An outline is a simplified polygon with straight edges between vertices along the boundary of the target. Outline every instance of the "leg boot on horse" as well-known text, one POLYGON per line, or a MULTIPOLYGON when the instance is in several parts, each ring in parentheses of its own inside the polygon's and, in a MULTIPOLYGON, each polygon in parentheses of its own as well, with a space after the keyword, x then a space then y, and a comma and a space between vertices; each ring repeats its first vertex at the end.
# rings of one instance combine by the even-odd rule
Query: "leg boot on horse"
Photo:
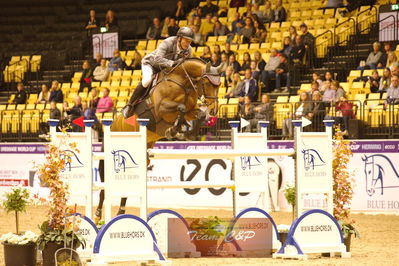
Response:
POLYGON ((143 86, 142 82, 139 82, 139 83, 135 89, 133 94, 130 99, 128 103, 125 107, 123 107, 122 111, 121 111, 124 118, 127 118, 133 115, 135 106, 144 95, 145 97, 146 91, 147 93, 147 88, 143 86))

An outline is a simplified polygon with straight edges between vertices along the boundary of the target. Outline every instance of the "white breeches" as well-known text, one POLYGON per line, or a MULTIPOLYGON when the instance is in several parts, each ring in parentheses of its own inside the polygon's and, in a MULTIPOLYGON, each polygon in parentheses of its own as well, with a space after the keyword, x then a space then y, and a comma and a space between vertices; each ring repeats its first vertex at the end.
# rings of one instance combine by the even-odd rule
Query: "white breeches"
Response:
POLYGON ((143 64, 142 67, 142 83, 143 87, 148 88, 149 85, 150 87, 153 77, 153 70, 151 66, 143 64))

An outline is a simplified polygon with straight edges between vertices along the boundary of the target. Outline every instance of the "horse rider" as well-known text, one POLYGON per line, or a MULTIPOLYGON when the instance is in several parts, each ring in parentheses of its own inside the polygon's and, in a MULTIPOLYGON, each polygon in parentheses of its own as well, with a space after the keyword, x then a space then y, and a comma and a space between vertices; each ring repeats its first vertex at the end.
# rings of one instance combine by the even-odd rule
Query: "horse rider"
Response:
POLYGON ((192 53, 191 43, 194 37, 194 33, 190 27, 183 27, 178 30, 177 36, 169 37, 162 42, 157 49, 145 56, 142 60, 142 79, 136 88, 127 105, 122 110, 122 115, 126 118, 130 117, 133 114, 135 106, 140 102, 141 98, 145 95, 153 80, 154 75, 163 69, 166 68, 174 67, 182 63, 186 58, 191 57, 192 53))

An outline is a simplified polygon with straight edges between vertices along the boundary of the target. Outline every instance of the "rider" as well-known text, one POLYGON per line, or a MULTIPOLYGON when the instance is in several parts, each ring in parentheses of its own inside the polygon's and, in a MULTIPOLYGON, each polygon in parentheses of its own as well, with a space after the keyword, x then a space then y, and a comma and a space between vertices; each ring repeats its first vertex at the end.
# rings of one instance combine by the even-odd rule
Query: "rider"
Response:
POLYGON ((130 117, 133 113, 134 107, 147 92, 147 88, 151 85, 154 74, 159 72, 164 68, 168 68, 176 66, 183 62, 185 58, 192 56, 192 49, 190 45, 194 38, 194 34, 191 28, 187 27, 183 27, 178 30, 177 36, 167 38, 161 43, 157 49, 145 56, 142 60, 142 80, 138 85, 135 90, 127 105, 123 108, 122 113, 125 118, 130 117))

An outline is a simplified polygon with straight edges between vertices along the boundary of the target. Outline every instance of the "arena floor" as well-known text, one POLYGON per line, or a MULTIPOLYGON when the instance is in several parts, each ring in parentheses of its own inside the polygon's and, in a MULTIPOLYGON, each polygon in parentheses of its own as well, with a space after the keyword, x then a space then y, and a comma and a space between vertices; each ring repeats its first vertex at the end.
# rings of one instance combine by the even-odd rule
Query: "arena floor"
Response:
MULTIPOLYGON (((270 258, 255 259, 245 258, 209 258, 187 259, 172 259, 172 265, 219 265, 272 265, 276 264, 293 265, 371 265, 375 266, 380 265, 399 265, 399 216, 391 215, 372 215, 356 214, 352 216, 357 222, 357 226, 361 234, 361 238, 353 239, 352 244, 352 258, 348 259, 312 257, 307 261, 283 260, 274 260, 270 258)), ((30 230, 38 232, 38 226, 45 218, 47 210, 45 206, 35 206, 30 208, 28 212, 21 215, 21 230, 30 230)), ((215 210, 213 213, 208 210, 176 210, 184 216, 197 217, 206 217, 210 215, 216 215, 220 217, 231 217, 231 212, 224 210, 215 210)), ((6 233, 10 231, 14 231, 14 215, 5 213, 2 208, 0 211, 0 234, 6 233)), ((277 224, 289 224, 291 221, 291 213, 271 213, 272 216, 277 224)), ((4 266, 3 251, 1 247, 0 252, 0 264, 4 266)), ((138 209, 128 208, 128 212, 134 214, 138 214, 138 209)), ((83 211, 83 208, 78 208, 78 211, 83 211)))

